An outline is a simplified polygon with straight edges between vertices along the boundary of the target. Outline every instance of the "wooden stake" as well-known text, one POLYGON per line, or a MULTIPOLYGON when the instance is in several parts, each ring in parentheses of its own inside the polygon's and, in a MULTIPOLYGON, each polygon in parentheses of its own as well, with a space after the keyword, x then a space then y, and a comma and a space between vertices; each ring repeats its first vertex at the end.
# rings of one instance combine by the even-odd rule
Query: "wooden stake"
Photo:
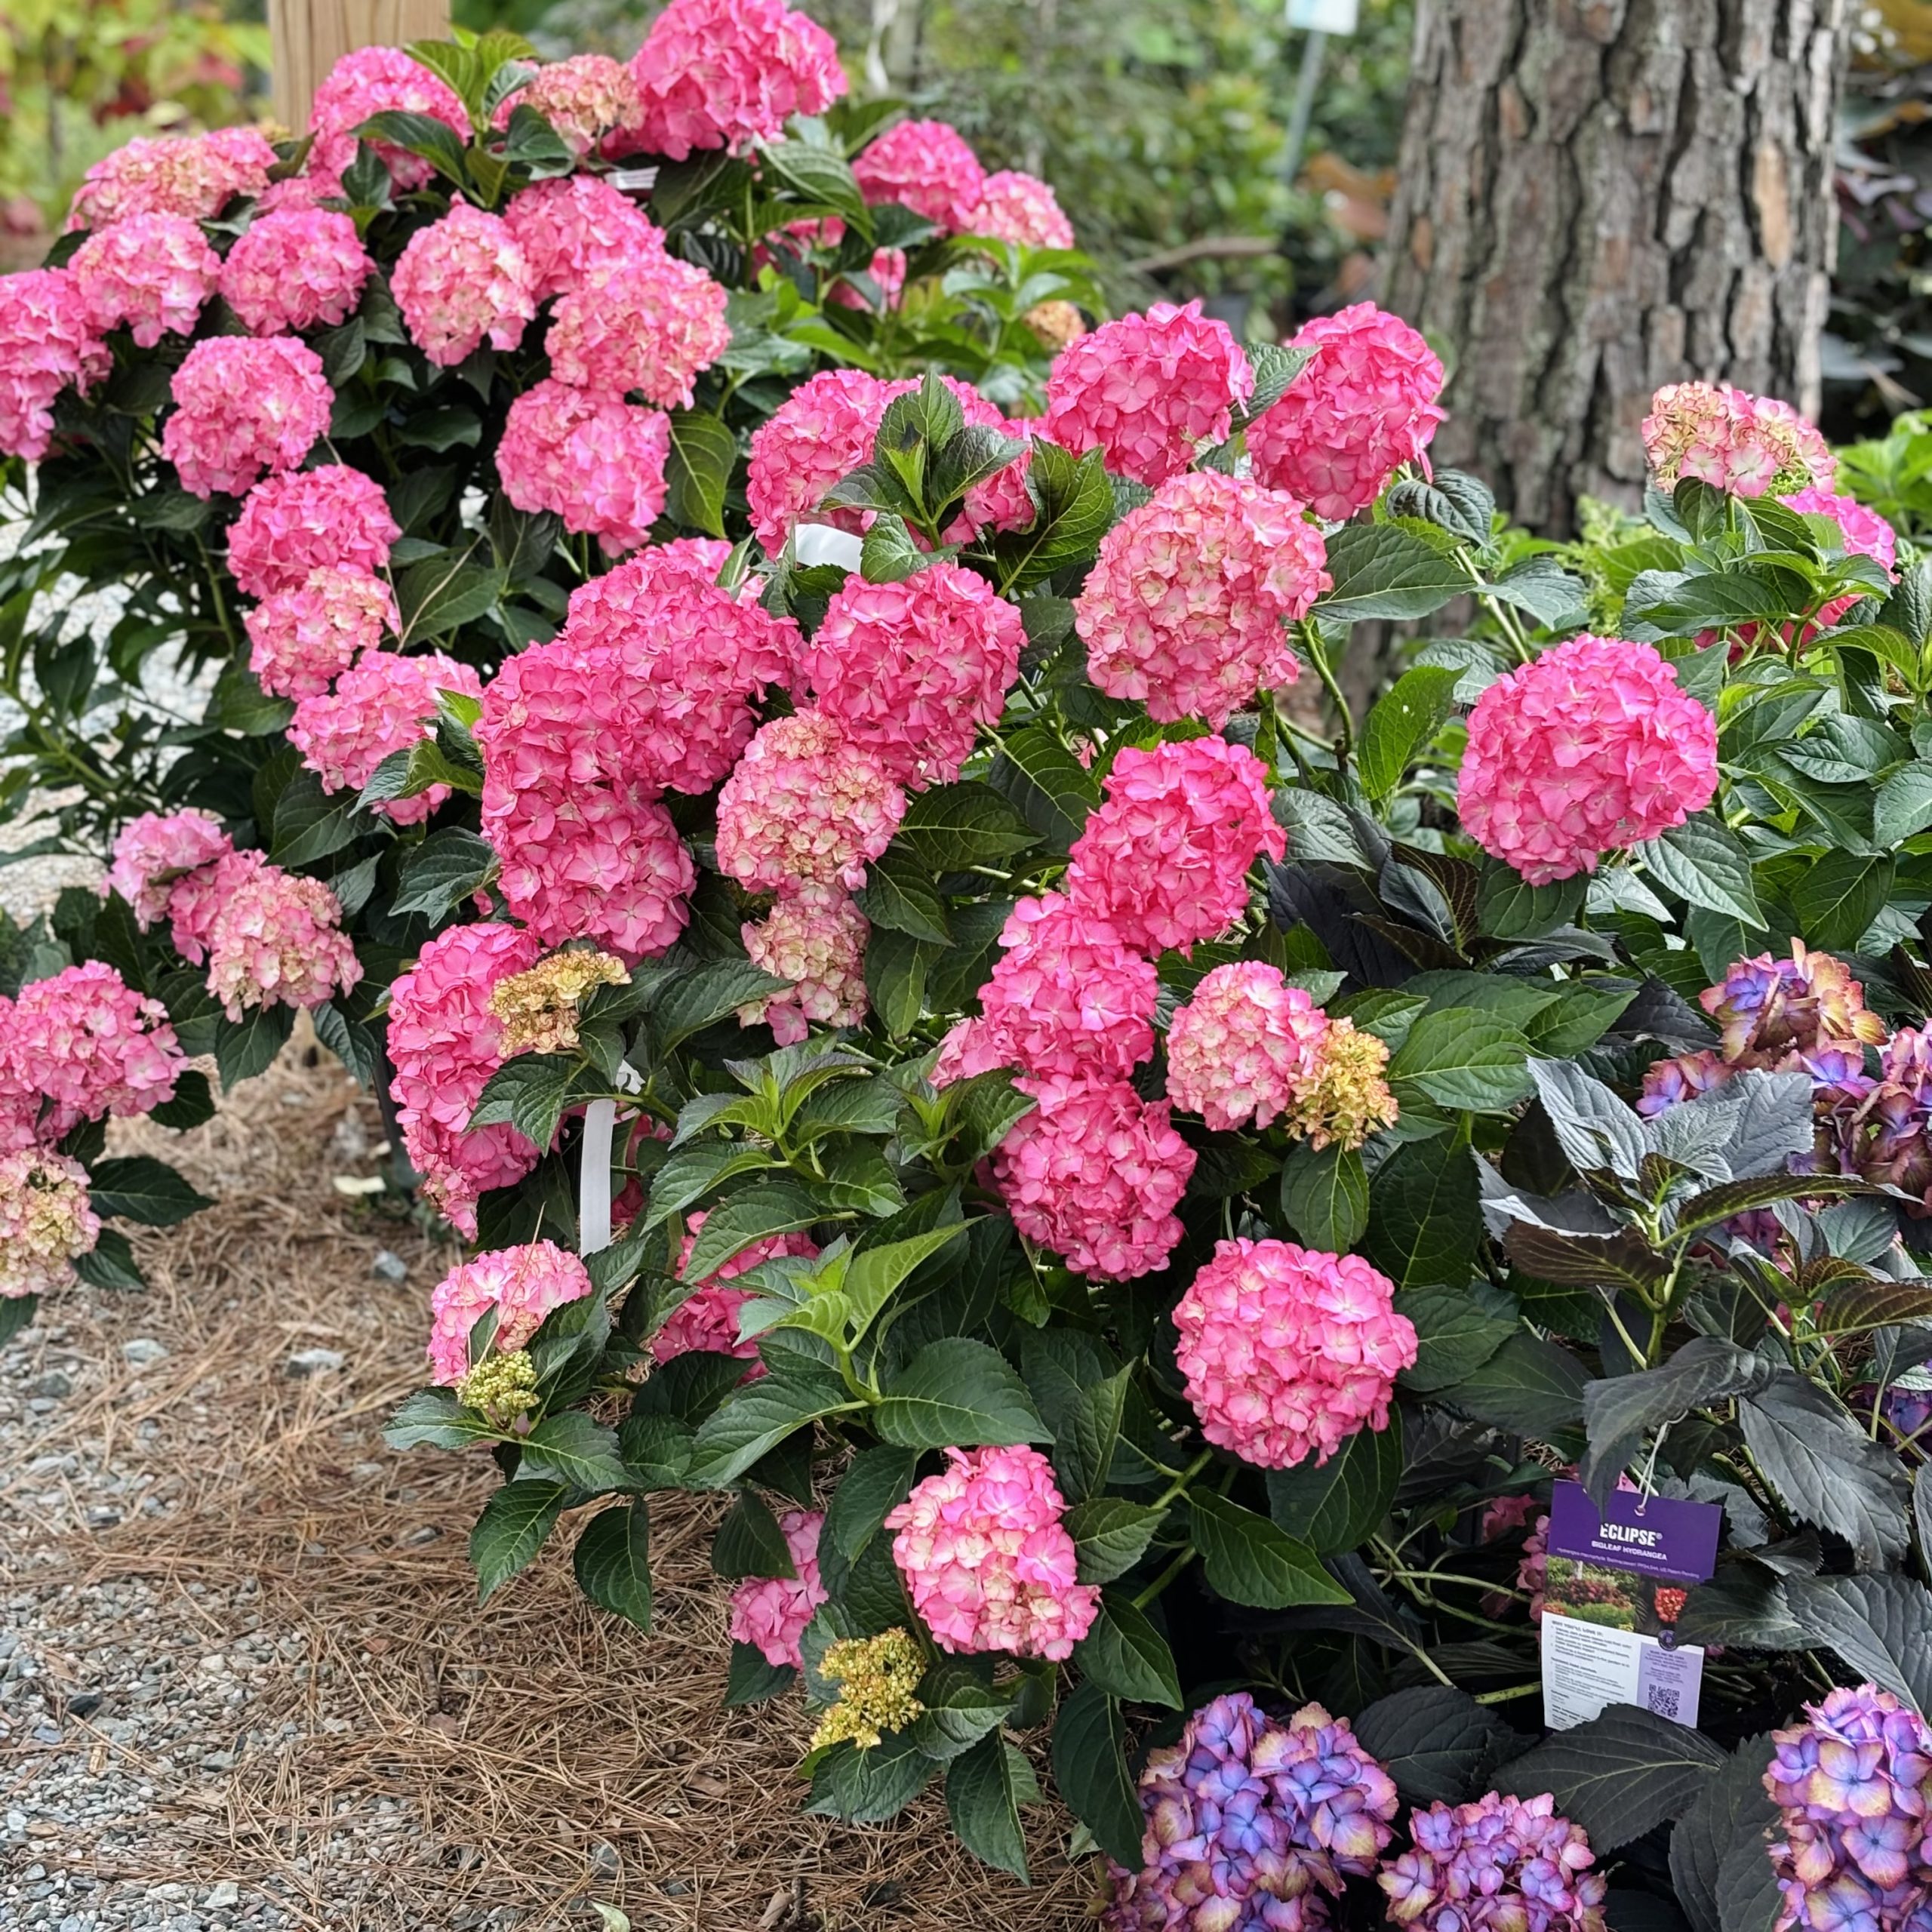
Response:
POLYGON ((314 90, 338 59, 349 51, 369 45, 401 45, 417 39, 448 38, 451 23, 450 0, 267 0, 272 45, 272 106, 275 118, 294 132, 306 128, 314 90))

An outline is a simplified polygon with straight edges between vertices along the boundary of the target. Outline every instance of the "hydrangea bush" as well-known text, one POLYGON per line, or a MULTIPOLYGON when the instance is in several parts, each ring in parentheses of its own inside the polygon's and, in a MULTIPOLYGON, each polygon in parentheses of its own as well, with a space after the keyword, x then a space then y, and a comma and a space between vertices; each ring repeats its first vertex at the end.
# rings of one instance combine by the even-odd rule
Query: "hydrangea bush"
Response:
POLYGON ((425 1204, 472 1245, 426 1310, 426 1377, 390 1440, 493 1457, 503 1477, 471 1540, 486 1598, 558 1541, 593 1603, 648 1628, 653 1496, 718 1496, 714 1566, 733 1586, 728 1702, 794 1697, 812 1806, 878 1821, 937 1783, 967 1844, 1016 1872, 1040 1768, 1079 1820, 1108 1926, 1223 1932, 1389 1922, 1444 1932, 1598 1932, 1611 1924, 1887 1932, 1924 1916, 1929 1611, 1917 1366, 1931 1359, 1932 568, 1838 482, 1817 433, 1783 403, 1692 383, 1657 398, 1648 500, 1560 546, 1503 528, 1479 480, 1429 464, 1442 369, 1412 330, 1364 306, 1247 349, 1193 305, 1101 321, 1046 186, 984 174, 953 130, 848 102, 829 43, 777 0, 676 0, 632 61, 531 65, 503 38, 351 57, 321 90, 310 142, 101 177, 54 266, 0 287, 0 423, 31 501, 0 601, 14 788, 57 795, 60 841, 109 869, 9 945, 0 1035, 0 1309, 14 1327, 66 1280, 137 1281, 121 1220, 164 1223, 198 1202, 162 1163, 103 1155, 109 1115, 192 1124, 225 1083, 267 1066, 298 1011, 384 1101, 425 1204), (1723 1506, 1718 1576, 1670 1601, 1679 1634, 1712 1647, 1699 1732, 1633 1707, 1540 1738, 1537 1643, 1552 1475, 1571 1466, 1599 1497, 1628 1481, 1723 1506), (1340 695, 1356 625, 1414 626, 1401 675, 1359 717, 1340 695), (110 626, 73 627, 40 595, 76 578, 125 599, 110 626), (185 672, 197 716, 133 701, 161 665, 185 672))

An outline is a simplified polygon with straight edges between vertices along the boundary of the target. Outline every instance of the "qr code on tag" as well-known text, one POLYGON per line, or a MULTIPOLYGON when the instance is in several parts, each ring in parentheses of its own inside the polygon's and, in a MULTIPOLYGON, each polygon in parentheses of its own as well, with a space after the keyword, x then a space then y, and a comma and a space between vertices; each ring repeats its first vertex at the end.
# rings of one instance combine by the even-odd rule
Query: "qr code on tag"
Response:
POLYGON ((1680 1694, 1676 1689, 1652 1685, 1647 1691, 1647 1708, 1653 1712, 1672 1720, 1678 1718, 1680 1713, 1680 1694))

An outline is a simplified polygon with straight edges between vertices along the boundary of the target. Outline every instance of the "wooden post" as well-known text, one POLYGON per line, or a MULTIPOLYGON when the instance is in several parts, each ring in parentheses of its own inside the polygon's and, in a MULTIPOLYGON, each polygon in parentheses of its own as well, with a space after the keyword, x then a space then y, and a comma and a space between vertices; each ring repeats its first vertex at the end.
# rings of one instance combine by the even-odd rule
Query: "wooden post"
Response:
POLYGON ((267 0, 271 40, 272 109, 275 119, 294 132, 306 129, 314 90, 337 60, 349 51, 369 45, 401 45, 417 39, 448 38, 451 23, 450 0, 267 0))

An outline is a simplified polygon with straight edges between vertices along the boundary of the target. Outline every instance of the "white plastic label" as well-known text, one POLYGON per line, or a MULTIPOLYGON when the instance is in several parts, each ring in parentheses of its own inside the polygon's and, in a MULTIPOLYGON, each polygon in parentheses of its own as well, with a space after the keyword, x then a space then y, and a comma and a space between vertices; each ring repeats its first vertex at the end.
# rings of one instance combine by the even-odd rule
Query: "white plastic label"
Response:
POLYGON ((1287 24, 1290 28, 1314 31, 1331 35, 1350 35, 1358 31, 1360 0, 1287 0, 1287 24))
POLYGON ((795 528, 792 540, 794 561, 801 567, 829 565, 853 571, 860 568, 863 546, 860 537, 827 525, 801 522, 795 528))

